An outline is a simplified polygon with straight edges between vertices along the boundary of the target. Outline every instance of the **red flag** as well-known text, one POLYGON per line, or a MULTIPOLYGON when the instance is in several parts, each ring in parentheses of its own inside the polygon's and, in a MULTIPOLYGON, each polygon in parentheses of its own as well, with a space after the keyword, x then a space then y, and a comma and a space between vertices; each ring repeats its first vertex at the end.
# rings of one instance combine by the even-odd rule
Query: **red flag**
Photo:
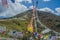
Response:
POLYGON ((38 37, 41 38, 42 36, 42 34, 39 34, 38 37))
POLYGON ((5 31, 3 31, 2 34, 5 34, 5 31))
POLYGON ((7 0, 2 0, 2 6, 7 7, 8 7, 8 5, 7 0))

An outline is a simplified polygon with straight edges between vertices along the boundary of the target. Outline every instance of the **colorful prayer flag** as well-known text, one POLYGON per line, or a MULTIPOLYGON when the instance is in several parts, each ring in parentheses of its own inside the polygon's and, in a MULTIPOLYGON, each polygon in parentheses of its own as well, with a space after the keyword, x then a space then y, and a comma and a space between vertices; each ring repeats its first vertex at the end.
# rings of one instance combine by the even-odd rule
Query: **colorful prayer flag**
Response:
POLYGON ((48 40, 48 35, 44 36, 46 37, 46 40, 48 40))
POLYGON ((58 40, 57 37, 58 36, 53 36, 53 40, 58 40))
POLYGON ((37 37, 42 38, 42 34, 41 33, 37 35, 39 36, 37 37))
POLYGON ((33 35, 35 38, 37 35, 37 33, 35 31, 33 35))
POLYGON ((17 32, 15 31, 13 31, 13 34, 17 32))
POLYGON ((50 40, 52 37, 50 34, 48 39, 50 40))
POLYGON ((29 27, 28 30, 29 32, 33 32, 33 27, 29 27))
POLYGON ((7 7, 8 7, 8 5, 7 0, 2 0, 2 6, 7 7))
POLYGON ((3 31, 2 34, 5 34, 5 31, 3 31))
POLYGON ((28 31, 32 33, 33 33, 33 28, 32 24, 29 24, 27 28, 28 31))

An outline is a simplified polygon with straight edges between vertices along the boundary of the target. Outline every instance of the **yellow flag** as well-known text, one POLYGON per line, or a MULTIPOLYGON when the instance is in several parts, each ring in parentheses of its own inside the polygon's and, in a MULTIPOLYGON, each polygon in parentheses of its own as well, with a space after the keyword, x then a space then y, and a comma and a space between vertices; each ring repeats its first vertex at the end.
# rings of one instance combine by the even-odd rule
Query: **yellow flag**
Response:
POLYGON ((30 21, 30 25, 29 23, 27 30, 32 33, 33 31, 33 24, 32 26, 33 20, 33 16, 30 21))
POLYGON ((33 27, 28 27, 28 31, 30 32, 33 32, 33 27))
POLYGON ((47 40, 48 40, 48 35, 45 36, 47 40))

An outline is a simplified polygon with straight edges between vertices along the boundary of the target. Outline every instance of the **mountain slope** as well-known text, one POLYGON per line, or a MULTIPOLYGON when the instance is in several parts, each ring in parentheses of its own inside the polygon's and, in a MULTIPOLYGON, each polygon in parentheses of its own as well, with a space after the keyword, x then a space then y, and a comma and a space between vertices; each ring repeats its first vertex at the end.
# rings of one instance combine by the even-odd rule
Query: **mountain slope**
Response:
POLYGON ((53 13, 40 11, 39 13, 38 11, 38 15, 41 22, 46 26, 51 29, 55 31, 60 32, 60 16, 58 16, 54 14, 53 13))
MULTIPOLYGON (((43 24, 49 28, 55 31, 60 32, 59 28, 60 30, 60 16, 58 16, 50 12, 38 11, 36 12, 38 12, 38 16, 40 20, 42 23, 43 24)), ((32 10, 29 10, 20 14, 22 14, 23 17, 24 15, 28 14, 29 17, 31 17, 30 13, 31 14, 32 14, 32 10)), ((13 16, 16 17, 22 16, 18 14, 19 15, 13 16)))
MULTIPOLYGON (((27 10, 29 11, 24 12, 9 18, 1 19, 0 20, 0 26, 2 27, 6 27, 6 28, 9 33, 11 29, 12 31, 15 30, 19 32, 22 32, 20 31, 25 32, 27 31, 27 27, 29 23, 32 16, 32 10, 27 10)), ((38 13, 39 21, 40 19, 41 23, 49 28, 58 32, 60 32, 59 28, 60 30, 60 16, 54 15, 54 14, 49 12, 37 11, 38 13)), ((41 32, 40 25, 41 24, 37 23, 38 25, 37 24, 38 28, 38 31, 41 32)), ((8 36, 11 37, 13 35, 8 36)), ((43 29, 43 28, 42 27, 42 29, 43 29)))
MULTIPOLYGON (((6 32, 8 32, 9 33, 10 31, 13 31, 16 30, 17 32, 26 32, 27 31, 27 27, 31 17, 31 14, 32 12, 24 12, 24 13, 19 14, 13 17, 10 17, 10 18, 0 19, 0 27, 6 27, 6 32)), ((8 35, 8 37, 14 37, 11 34, 7 34, 5 37, 7 37, 7 35, 8 35)), ((0 34, 3 35, 3 34, 0 34)), ((4 36, 3 37, 4 37, 4 36)))

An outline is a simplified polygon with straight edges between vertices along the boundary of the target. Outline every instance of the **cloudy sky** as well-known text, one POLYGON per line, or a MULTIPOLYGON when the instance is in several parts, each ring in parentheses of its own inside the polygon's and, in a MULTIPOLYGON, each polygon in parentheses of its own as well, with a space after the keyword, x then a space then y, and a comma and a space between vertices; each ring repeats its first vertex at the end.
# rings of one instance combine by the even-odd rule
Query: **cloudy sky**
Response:
MULTIPOLYGON (((32 7, 32 1, 30 0, 15 0, 15 4, 14 2, 13 4, 11 0, 8 0, 8 8, 3 7, 1 4, 1 0, 0 1, 0 18, 9 17, 16 15, 21 12, 31 9, 32 9, 33 5, 32 7)), ((43 11, 51 12, 57 15, 60 15, 60 0, 37 0, 39 1, 38 6, 38 10, 43 11)), ((36 0, 32 0, 34 1, 34 6, 36 4, 36 0)))

